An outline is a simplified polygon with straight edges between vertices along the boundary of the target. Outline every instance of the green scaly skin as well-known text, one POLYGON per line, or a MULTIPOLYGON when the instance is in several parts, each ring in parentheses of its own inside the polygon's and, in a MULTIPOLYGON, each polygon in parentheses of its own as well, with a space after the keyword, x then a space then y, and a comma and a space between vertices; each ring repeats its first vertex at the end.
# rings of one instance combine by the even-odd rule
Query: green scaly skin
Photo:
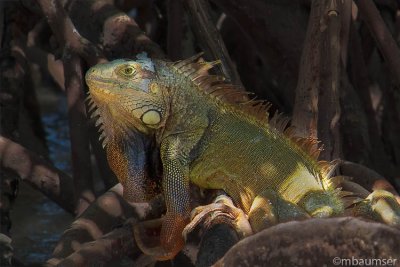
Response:
MULTIPOLYGON (((105 137, 105 144, 113 170, 126 187, 142 185, 134 190, 126 188, 135 194, 144 195, 146 190, 145 182, 140 181, 143 177, 131 178, 129 172, 124 171, 132 160, 126 160, 125 164, 116 164, 115 156, 132 152, 115 152, 115 140, 126 139, 132 128, 151 139, 155 139, 160 151, 163 168, 162 190, 166 201, 167 212, 163 219, 159 248, 142 248, 145 253, 154 255, 159 260, 171 259, 178 253, 184 244, 181 233, 189 221, 190 211, 189 181, 205 189, 223 189, 246 214, 254 232, 282 221, 312 217, 328 217, 342 214, 345 206, 340 190, 336 188, 330 173, 334 165, 317 161, 319 152, 315 140, 296 138, 287 129, 284 133, 285 121, 276 116, 268 125, 266 108, 255 102, 244 103, 243 95, 234 90, 231 85, 223 82, 221 77, 209 75, 207 71, 214 63, 196 62, 196 58, 173 63, 150 59, 139 54, 137 60, 118 60, 92 67, 85 75, 92 101, 97 107, 105 137), (127 180, 132 182, 128 185, 127 180)), ((388 224, 399 224, 399 208, 393 220, 388 224)))

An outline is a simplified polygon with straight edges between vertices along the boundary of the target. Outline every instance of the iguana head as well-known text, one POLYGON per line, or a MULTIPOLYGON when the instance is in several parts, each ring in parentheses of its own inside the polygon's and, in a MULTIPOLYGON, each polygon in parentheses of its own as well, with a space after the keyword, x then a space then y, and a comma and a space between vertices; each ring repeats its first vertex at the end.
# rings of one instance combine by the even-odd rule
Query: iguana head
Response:
POLYGON ((102 128, 105 133, 106 138, 116 134, 117 131, 125 131, 134 128, 145 133, 157 128, 162 124, 165 111, 164 99, 161 91, 155 82, 156 76, 155 66, 152 60, 148 58, 145 54, 138 54, 137 60, 121 59, 112 61, 104 64, 100 64, 90 68, 86 74, 86 82, 89 87, 90 98, 97 108, 95 115, 99 115, 99 123, 103 124, 102 128))

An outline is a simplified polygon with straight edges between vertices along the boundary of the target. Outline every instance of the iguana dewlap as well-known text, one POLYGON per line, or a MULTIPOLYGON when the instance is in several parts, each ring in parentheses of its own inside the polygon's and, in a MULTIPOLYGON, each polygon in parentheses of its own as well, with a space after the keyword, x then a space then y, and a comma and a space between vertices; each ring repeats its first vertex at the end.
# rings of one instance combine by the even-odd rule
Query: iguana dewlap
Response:
MULTIPOLYGON (((182 231, 189 221, 190 206, 189 181, 203 188, 223 189, 246 214, 255 232, 278 222, 309 217, 328 217, 342 214, 346 205, 343 197, 347 194, 336 188, 339 179, 330 177, 335 164, 317 160, 320 150, 315 139, 294 137, 292 128, 286 128, 287 120, 276 115, 268 122, 268 105, 258 101, 248 101, 245 93, 237 90, 220 76, 209 75, 208 71, 216 62, 197 61, 199 56, 176 62, 168 62, 150 59, 140 54, 136 60, 117 60, 92 67, 86 74, 86 80, 89 87, 91 100, 97 106, 111 166, 128 191, 141 195, 146 191, 146 182, 137 179, 130 185, 126 183, 129 174, 125 171, 129 162, 123 154, 113 140, 120 138, 128 139, 132 129, 156 141, 159 147, 163 168, 162 188, 166 202, 167 212, 163 220, 160 243, 162 248, 143 250, 147 253, 152 253, 159 259, 170 259, 183 247, 182 231), (140 184, 140 188, 132 189, 136 184, 140 184)), ((378 218, 390 224, 399 225, 400 208, 390 201, 394 197, 385 193, 375 195, 368 203, 378 199, 394 204, 394 208, 386 208, 384 212, 390 214, 384 218, 377 213, 378 218)), ((361 210, 371 212, 370 204, 361 210)))

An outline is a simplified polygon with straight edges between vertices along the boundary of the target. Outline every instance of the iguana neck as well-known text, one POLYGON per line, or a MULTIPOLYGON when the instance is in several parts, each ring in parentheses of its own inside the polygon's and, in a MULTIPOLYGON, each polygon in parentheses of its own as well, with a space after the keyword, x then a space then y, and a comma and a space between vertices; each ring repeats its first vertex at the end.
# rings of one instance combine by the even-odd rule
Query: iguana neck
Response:
MULTIPOLYGON (((203 103, 204 99, 198 91, 193 88, 193 83, 183 77, 183 80, 177 80, 174 74, 168 73, 156 82, 161 86, 168 89, 168 96, 164 99, 167 99, 165 116, 164 118, 163 127, 161 127, 156 131, 157 142, 161 142, 162 139, 169 135, 187 133, 189 128, 191 132, 196 131, 203 130, 208 127, 208 109, 199 104, 203 103), (176 79, 169 79, 170 75, 176 79)), ((167 71, 164 67, 162 70, 167 71)))

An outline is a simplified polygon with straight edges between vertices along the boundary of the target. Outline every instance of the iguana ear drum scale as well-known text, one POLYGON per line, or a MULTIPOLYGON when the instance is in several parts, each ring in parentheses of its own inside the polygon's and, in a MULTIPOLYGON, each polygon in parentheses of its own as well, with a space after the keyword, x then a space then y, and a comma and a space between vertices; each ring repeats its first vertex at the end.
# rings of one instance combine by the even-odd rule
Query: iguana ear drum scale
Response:
MULTIPOLYGON (((205 62, 197 55, 186 60, 171 62, 150 59, 144 54, 139 54, 136 60, 118 60, 92 67, 85 75, 95 112, 101 122, 101 131, 107 147, 110 142, 117 146, 125 146, 138 134, 155 142, 159 149, 163 168, 162 189, 166 202, 167 212, 161 220, 139 224, 135 229, 135 237, 142 250, 160 260, 173 258, 183 247, 182 231, 190 221, 190 201, 189 182, 203 188, 222 189, 227 193, 237 207, 227 201, 196 208, 198 216, 203 217, 211 212, 223 209, 231 211, 233 217, 240 216, 241 226, 246 216, 253 231, 241 231, 245 233, 256 232, 282 221, 305 219, 311 217, 327 217, 341 215, 348 206, 357 202, 354 214, 367 216, 394 226, 400 226, 400 209, 392 194, 385 191, 373 193, 365 200, 358 199, 348 192, 342 191, 338 186, 343 177, 332 177, 336 162, 327 162, 318 160, 321 147, 316 139, 296 137, 294 127, 288 127, 288 119, 278 113, 268 120, 270 104, 257 100, 248 100, 248 94, 225 81, 224 77, 209 74, 208 70, 219 62, 205 62), (154 239, 146 239, 146 228, 161 222, 160 242, 153 243, 154 239), (112 140, 123 140, 119 144, 112 140)), ((146 179, 145 175, 121 170, 140 161, 140 150, 146 146, 137 146, 128 151, 120 150, 122 154, 129 154, 128 161, 113 168, 123 185, 127 187, 142 186, 140 179, 146 179), (126 179, 130 179, 136 183, 125 183, 126 179)), ((202 218, 196 217, 193 222, 197 222, 202 218)), ((137 194, 142 194, 145 189, 141 189, 137 194)), ((191 229, 186 228, 185 233, 191 229)))
POLYGON ((141 117, 142 122, 147 125, 155 125, 160 123, 161 121, 161 115, 159 111, 152 109, 143 113, 143 114, 141 117))

